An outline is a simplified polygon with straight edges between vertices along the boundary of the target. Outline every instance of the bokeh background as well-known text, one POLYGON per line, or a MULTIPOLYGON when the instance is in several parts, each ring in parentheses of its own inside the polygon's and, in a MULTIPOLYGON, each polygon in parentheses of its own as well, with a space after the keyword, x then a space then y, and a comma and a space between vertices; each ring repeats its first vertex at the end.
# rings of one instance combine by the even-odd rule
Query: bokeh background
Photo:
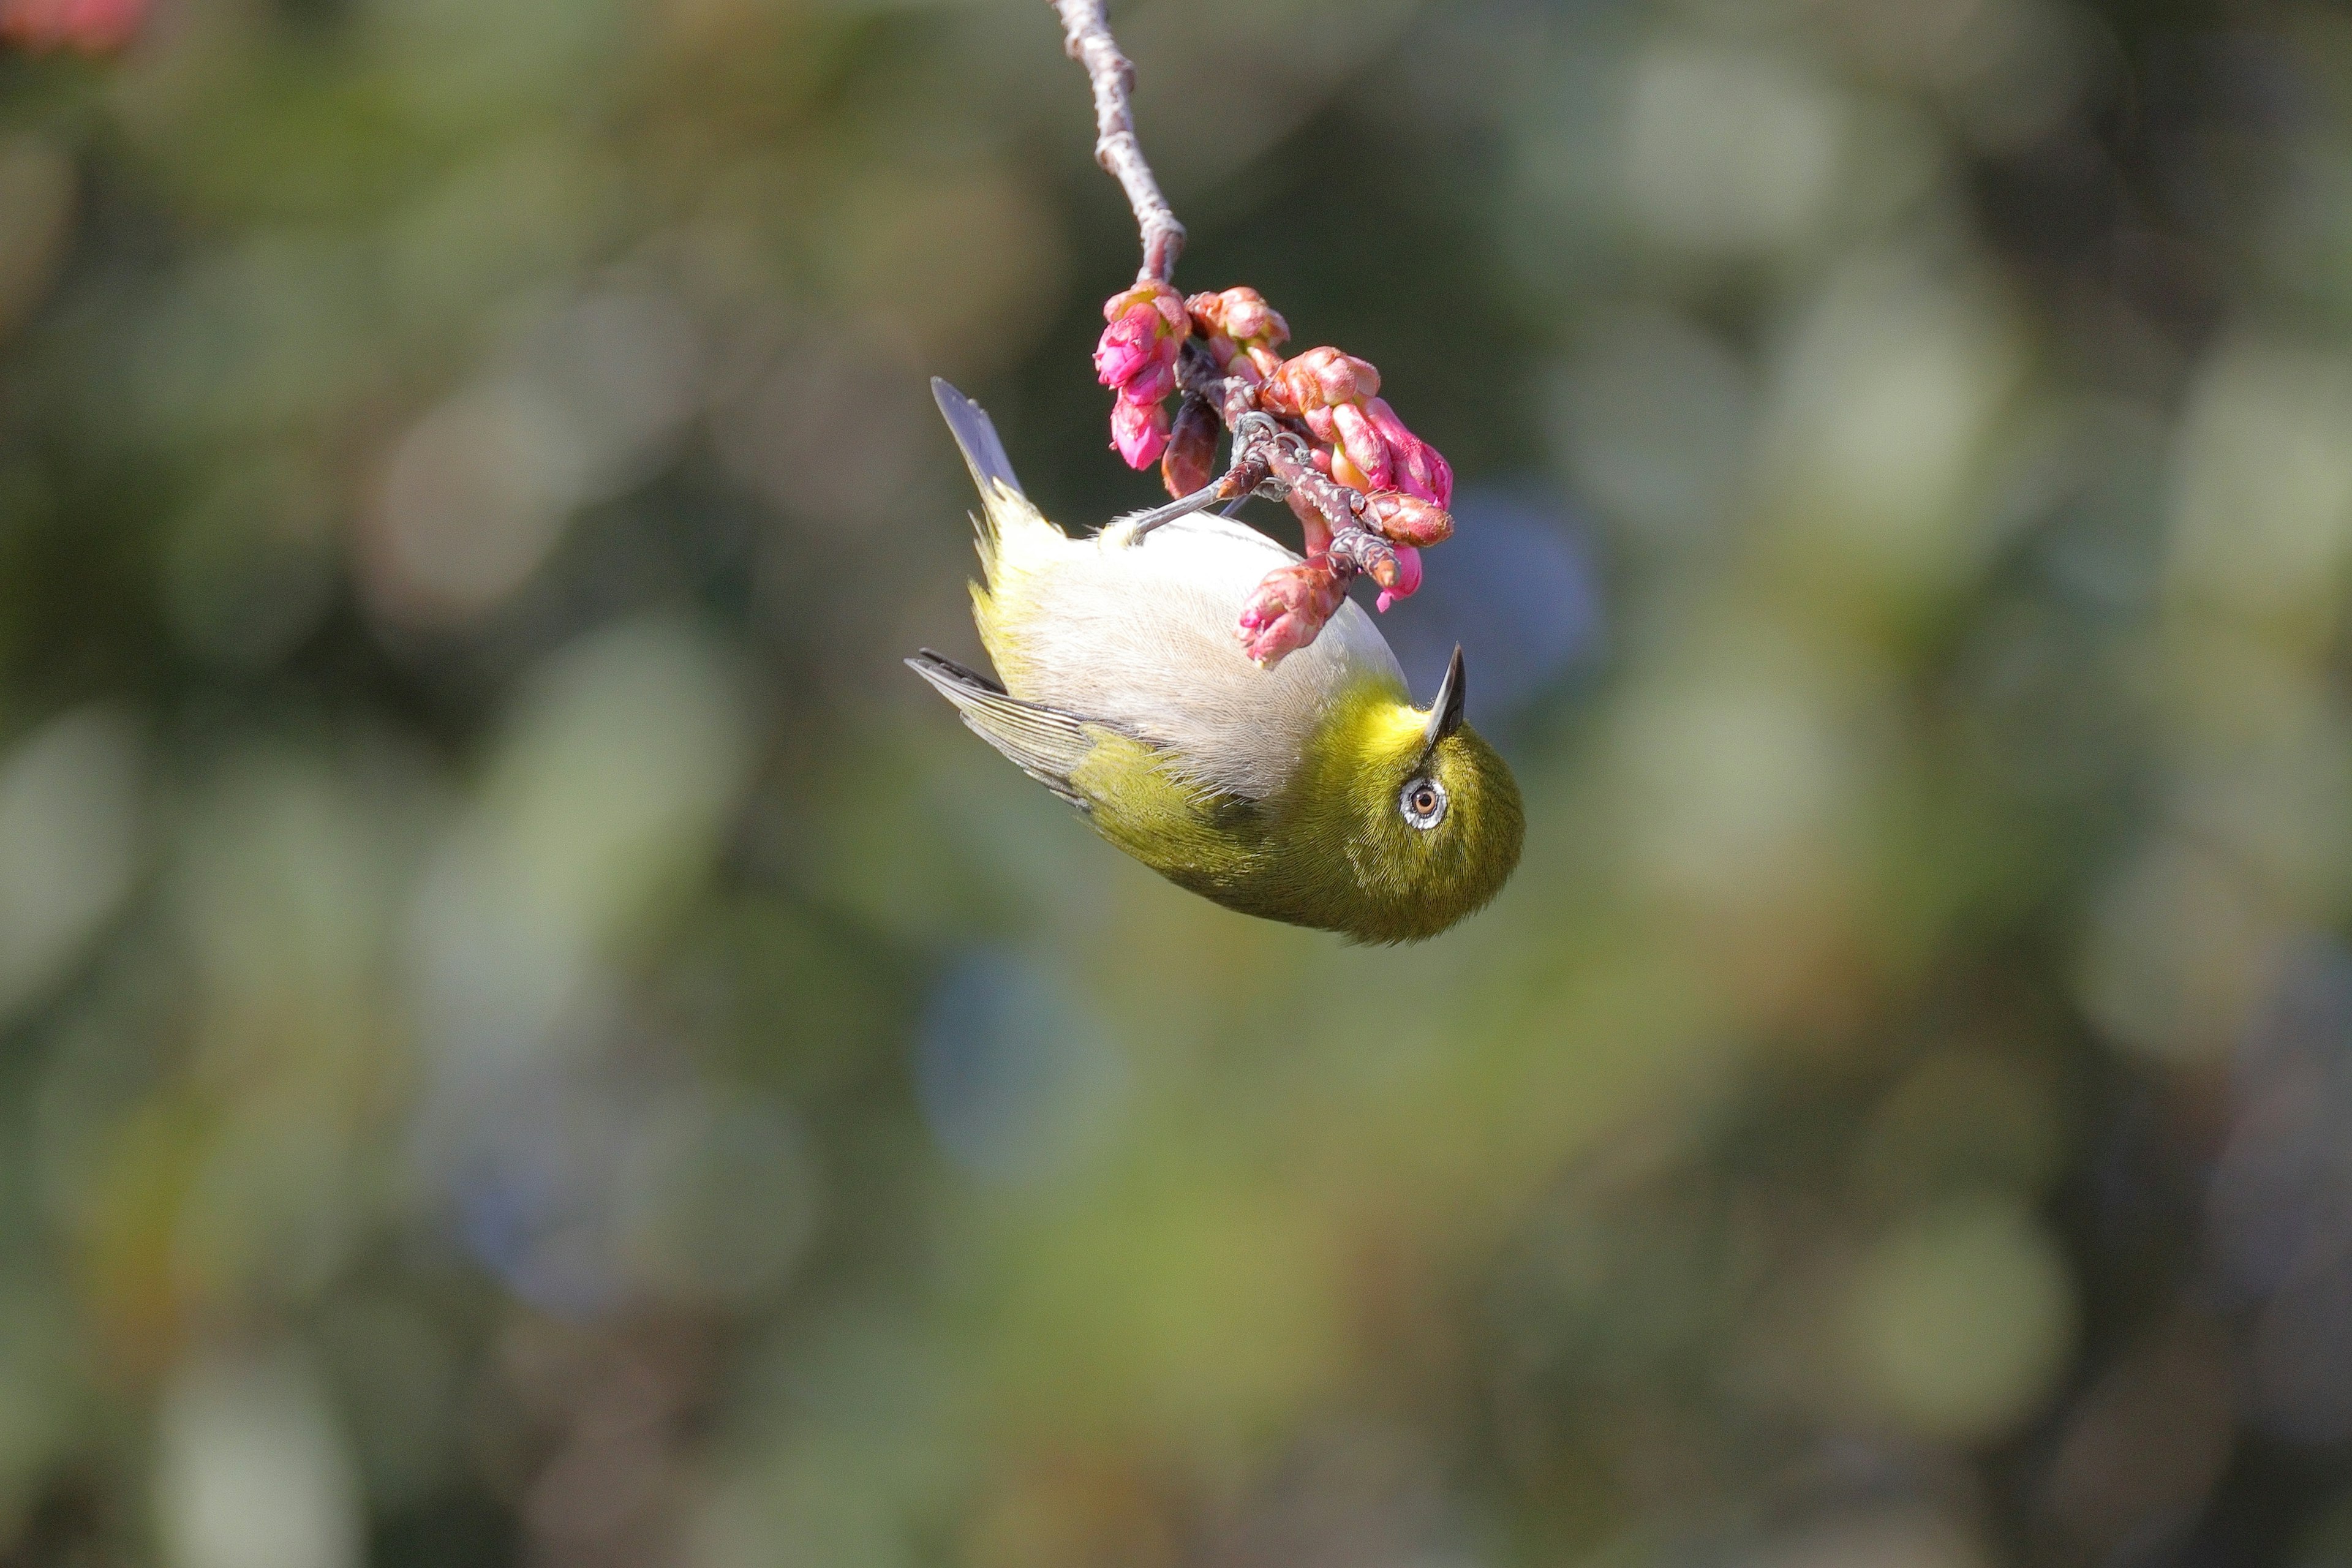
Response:
POLYGON ((1087 353, 1135 243, 1116 188, 1092 166, 1085 85, 1039 0, 154 0, 126 50, 0 52, 0 1564, 194 1568, 1874 1568, 2352 1563, 2352 18, 2295 0, 1165 0, 1116 7, 1147 142, 1193 238, 1179 283, 1261 287, 1298 331, 1365 355, 1462 475, 1462 531, 1387 626, 1425 698, 1454 638, 1469 647, 1473 718, 1515 761, 1530 810, 1524 868, 1487 913, 1428 946, 1373 952, 1222 913, 1131 866, 969 734, 898 659, 924 643, 970 658, 968 492, 925 385, 943 373, 983 400, 1048 512, 1087 524, 1151 496, 1110 454, 1087 353))

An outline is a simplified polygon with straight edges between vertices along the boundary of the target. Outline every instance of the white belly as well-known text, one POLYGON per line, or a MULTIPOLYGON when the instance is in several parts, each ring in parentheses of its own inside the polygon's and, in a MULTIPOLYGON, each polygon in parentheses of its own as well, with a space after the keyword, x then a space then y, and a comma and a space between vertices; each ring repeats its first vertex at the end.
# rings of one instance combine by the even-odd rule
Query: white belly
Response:
POLYGON ((1411 700, 1400 666, 1370 616, 1352 600, 1345 604, 1313 643, 1265 671, 1244 657, 1234 628, 1244 600, 1268 571, 1300 558, 1267 537, 1234 520, 1198 514, 1162 526, 1133 544, 1121 522, 1091 538, 1071 539, 1047 525, 1003 527, 996 544, 994 626, 982 626, 1004 682, 1014 696, 1117 725, 1165 747, 1190 776, 1223 792, 1261 799, 1276 793, 1292 775, 1316 727, 1340 694, 1372 680, 1404 702, 1411 700))

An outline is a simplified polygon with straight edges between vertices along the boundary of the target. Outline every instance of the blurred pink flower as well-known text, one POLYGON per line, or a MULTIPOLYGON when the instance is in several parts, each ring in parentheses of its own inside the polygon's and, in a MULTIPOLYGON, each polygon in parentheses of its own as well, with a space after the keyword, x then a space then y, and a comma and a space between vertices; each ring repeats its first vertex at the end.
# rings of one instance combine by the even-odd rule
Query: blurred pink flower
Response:
POLYGON ((123 47, 131 40, 148 8, 148 0, 0 0, 0 42, 33 48, 72 47, 93 53, 109 52, 123 47))

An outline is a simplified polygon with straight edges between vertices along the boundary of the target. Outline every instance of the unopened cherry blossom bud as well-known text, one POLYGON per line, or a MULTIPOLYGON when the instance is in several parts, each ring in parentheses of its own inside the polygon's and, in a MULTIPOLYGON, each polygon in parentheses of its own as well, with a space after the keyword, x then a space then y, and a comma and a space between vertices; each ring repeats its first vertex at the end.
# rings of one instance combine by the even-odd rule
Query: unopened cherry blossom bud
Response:
POLYGON ((1337 482, 1360 491, 1366 491, 1376 488, 1372 479, 1360 470, 1343 450, 1335 450, 1328 454, 1328 472, 1337 482))
POLYGON ((1116 388, 1158 359, 1157 340, 1153 330, 1157 313, 1145 312, 1115 320, 1103 332, 1092 358, 1101 384, 1116 388))
POLYGON ((1125 400, 1140 404, 1153 404, 1161 401, 1176 390, 1177 383, 1175 365, 1172 359, 1155 359, 1143 365, 1118 388, 1119 395, 1125 400))
POLYGON ((1423 548, 1440 543, 1451 536, 1455 523, 1448 511, 1423 498, 1391 489, 1367 494, 1362 515, 1369 526, 1393 543, 1423 548))
POLYGON ((1373 574, 1383 589, 1374 603, 1378 612, 1385 613, 1394 603, 1413 594, 1422 584, 1423 574, 1419 551, 1412 546, 1398 546, 1386 575, 1376 570, 1373 574))
POLYGON ((1286 655, 1309 645, 1346 598, 1345 581, 1328 561, 1319 557, 1276 568, 1262 580, 1244 605, 1236 628, 1246 657, 1262 668, 1272 668, 1286 655))
POLYGON ((1213 407, 1205 397, 1187 395, 1179 405, 1161 462, 1163 481, 1171 495, 1181 499, 1206 487, 1215 479, 1214 461, 1221 422, 1213 407))
POLYGON ((1379 373, 1370 363, 1325 345, 1287 360, 1269 377, 1260 402, 1273 412, 1299 416, 1313 409, 1356 402, 1377 395, 1381 384, 1379 373))
POLYGON ((1380 433, 1391 458, 1391 482, 1398 489, 1444 507, 1450 507, 1454 481, 1450 465, 1433 447, 1412 434, 1385 400, 1375 396, 1367 400, 1364 409, 1372 426, 1380 433))
MULTIPOLYGON (((1113 297, 1105 305, 1107 325, 1093 356, 1100 383, 1107 386, 1126 389, 1139 377, 1168 374, 1172 387, 1172 370, 1182 343, 1190 332, 1190 319, 1181 300, 1167 284, 1154 281, 1141 284, 1113 297)), ((1151 401, 1148 395, 1136 401, 1151 401)))
POLYGON ((1170 433, 1170 421, 1164 405, 1159 403, 1139 404, 1122 396, 1114 402, 1111 418, 1112 444, 1131 468, 1143 469, 1158 460, 1166 446, 1170 433))
POLYGON ((1185 302, 1195 320, 1213 332, 1240 342, 1262 342, 1271 348, 1289 340, 1290 331, 1286 320, 1269 305, 1258 290, 1243 285, 1218 292, 1192 296, 1185 302))
POLYGON ((1283 362, 1276 350, 1290 337, 1287 323, 1254 288, 1239 287, 1220 292, 1193 295, 1186 302, 1190 314, 1220 370, 1231 374, 1244 374, 1260 381, 1278 370, 1283 362))
POLYGON ((1364 482, 1347 480, 1353 488, 1366 491, 1388 487, 1391 460, 1389 449, 1362 406, 1354 403, 1340 403, 1328 411, 1338 437, 1337 444, 1364 482))

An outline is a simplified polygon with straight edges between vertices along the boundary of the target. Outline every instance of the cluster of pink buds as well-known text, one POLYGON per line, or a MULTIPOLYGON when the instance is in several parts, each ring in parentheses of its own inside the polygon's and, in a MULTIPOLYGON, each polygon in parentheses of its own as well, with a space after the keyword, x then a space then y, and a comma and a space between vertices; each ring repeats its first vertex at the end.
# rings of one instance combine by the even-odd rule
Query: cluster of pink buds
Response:
POLYGON ((1283 363, 1268 376, 1259 402, 1268 411, 1300 417, 1324 446, 1317 448, 1316 462, 1336 480, 1365 494, 1392 489, 1444 507, 1450 506, 1454 481, 1450 467, 1435 448, 1413 435, 1380 395, 1381 374, 1370 363, 1330 347, 1318 347, 1283 363))
POLYGON ((1114 388, 1113 445, 1130 467, 1141 468, 1160 459, 1167 489, 1181 499, 1210 486, 1223 419, 1211 394, 1199 390, 1182 399, 1172 425, 1165 408, 1186 343, 1196 339, 1221 375, 1246 384, 1259 409, 1306 431, 1307 458, 1322 477, 1350 492, 1344 514, 1328 486, 1316 496, 1308 474, 1292 482, 1288 500, 1303 526, 1306 560, 1269 574, 1244 606, 1238 631, 1249 658, 1267 668, 1312 641, 1345 600, 1347 584, 1357 574, 1373 578, 1381 611, 1416 591, 1423 577, 1418 552, 1450 536, 1453 474, 1444 456, 1410 431, 1381 395, 1381 375, 1370 363, 1331 347, 1317 347, 1286 361, 1278 352, 1290 337, 1288 323, 1255 289, 1241 287, 1180 299, 1168 285, 1149 279, 1108 300, 1095 363, 1102 384, 1114 388))
POLYGON ((1274 375, 1284 363, 1276 351, 1291 335, 1286 321, 1254 288, 1237 287, 1221 292, 1195 294, 1185 301, 1192 318, 1220 372, 1260 383, 1274 375))
POLYGON ((1113 445, 1131 468, 1144 468, 1159 459, 1167 444, 1171 428, 1164 400, 1175 390, 1177 360, 1192 327, 1183 300, 1165 283, 1149 279, 1110 299, 1104 307, 1107 326, 1093 357, 1101 384, 1117 390, 1112 420, 1113 445))
POLYGON ((143 19, 149 0, 0 0, 0 44, 39 49, 70 47, 91 53, 111 52, 128 45, 143 19))

